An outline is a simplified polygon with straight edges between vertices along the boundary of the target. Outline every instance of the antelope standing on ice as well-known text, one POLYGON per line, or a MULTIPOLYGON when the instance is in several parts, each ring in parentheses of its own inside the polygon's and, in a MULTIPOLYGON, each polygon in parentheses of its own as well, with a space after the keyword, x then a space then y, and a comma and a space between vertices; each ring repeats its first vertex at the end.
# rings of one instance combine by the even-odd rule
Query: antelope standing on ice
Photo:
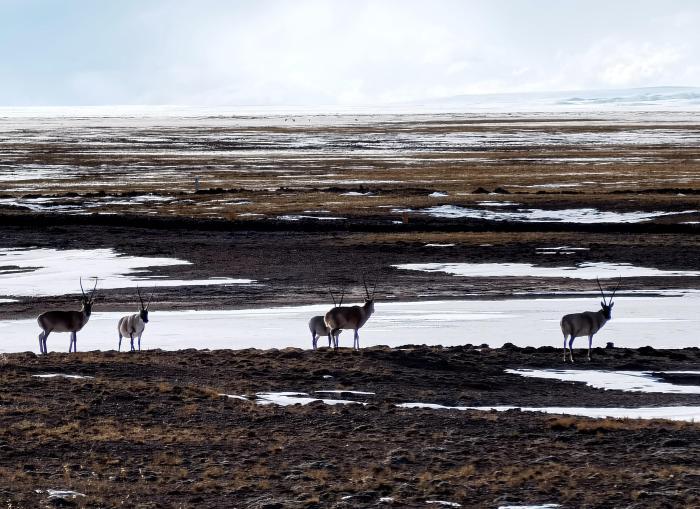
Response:
POLYGON ((37 319, 37 321, 42 331, 39 335, 40 352, 47 355, 47 338, 51 332, 71 332, 69 347, 69 352, 73 351, 77 352, 77 332, 81 330, 87 323, 91 314, 97 282, 97 278, 95 278, 95 285, 89 297, 85 293, 82 284, 82 279, 80 279, 80 284, 82 296, 81 301, 82 306, 80 311, 48 311, 41 314, 37 319))
POLYGON ((613 298, 621 283, 621 277, 607 302, 599 280, 597 280, 598 284, 603 300, 601 303, 601 309, 595 312, 589 311, 578 313, 565 315, 561 320, 560 324, 562 332, 564 336, 564 362, 566 362, 567 344, 567 338, 569 338, 568 346, 570 359, 573 364, 572 345, 576 337, 588 336, 589 341, 588 352, 588 360, 591 361, 591 349, 593 336, 611 319, 611 311, 614 305, 613 298))
POLYGON ((152 293, 146 305, 144 305, 138 286, 137 287, 137 291, 140 303, 140 309, 139 313, 134 314, 122 317, 118 323, 119 341, 118 352, 121 348, 122 337, 129 336, 131 342, 130 347, 130 351, 135 351, 134 342, 134 336, 138 336, 138 350, 140 350, 141 337, 144 331, 146 322, 148 324, 148 308, 150 305, 154 293, 152 293))
MULTIPOLYGON (((331 347, 332 341, 331 330, 326 326, 323 314, 311 318, 308 324, 312 337, 312 349, 317 350, 317 341, 320 336, 328 336, 329 348, 331 347)), ((341 306, 344 298, 344 291, 341 295, 339 304, 337 303, 332 292, 329 292, 333 301, 334 307, 341 306)))
POLYGON ((350 329, 354 330, 354 339, 353 348, 359 350, 359 336, 358 331, 367 321, 374 311, 374 297, 376 286, 376 280, 371 296, 363 277, 363 283, 366 294, 366 299, 363 306, 336 307, 327 312, 324 318, 324 322, 331 332, 335 349, 338 350, 338 337, 342 329, 350 329))

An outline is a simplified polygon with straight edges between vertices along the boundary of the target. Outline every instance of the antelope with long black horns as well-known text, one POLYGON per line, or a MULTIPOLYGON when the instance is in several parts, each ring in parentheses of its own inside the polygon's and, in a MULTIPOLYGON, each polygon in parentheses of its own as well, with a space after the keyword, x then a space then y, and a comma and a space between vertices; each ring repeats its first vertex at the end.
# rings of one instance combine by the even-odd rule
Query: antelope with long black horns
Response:
POLYGON ((333 340, 334 348, 338 350, 338 336, 343 329, 350 329, 354 330, 354 339, 353 348, 359 350, 359 336, 358 331, 367 321, 374 311, 374 296, 376 288, 376 279, 371 295, 363 276, 363 284, 365 289, 366 297, 363 306, 351 306, 347 307, 341 306, 336 307, 327 312, 324 318, 325 325, 330 329, 333 340))
POLYGON ((137 284, 137 292, 140 303, 140 309, 138 313, 122 317, 118 323, 119 343, 118 352, 121 348, 122 337, 130 336, 130 351, 135 351, 134 342, 134 336, 138 336, 138 350, 141 351, 141 338, 145 328, 145 324, 149 322, 148 313, 148 309, 155 292, 155 288, 145 306, 137 284))
POLYGON ((80 278, 80 284, 82 296, 80 299, 82 306, 80 311, 48 311, 41 314, 37 319, 37 321, 42 331, 39 335, 39 340, 40 352, 47 355, 47 341, 48 337, 51 332, 71 332, 69 347, 69 352, 73 351, 77 351, 77 332, 81 330, 87 323, 91 315, 97 283, 97 278, 95 278, 95 285, 89 297, 85 294, 82 284, 82 278, 80 278))
MULTIPOLYGON (((311 318, 308 324, 312 337, 312 349, 317 350, 317 341, 320 336, 328 336, 329 348, 331 347, 332 341, 331 330, 326 326, 323 314, 311 318)), ((339 302, 337 302, 332 291, 328 290, 333 301, 334 307, 342 306, 344 295, 344 290, 341 294, 339 302)))
POLYGON ((572 345, 576 337, 588 336, 588 360, 591 361, 591 350, 593 337, 611 318, 611 312, 614 305, 613 300, 616 292, 619 288, 621 283, 621 276, 609 299, 606 302, 606 297, 599 280, 597 279, 598 286, 602 296, 601 309, 594 312, 590 311, 565 315, 561 320, 560 324, 562 332, 564 336, 564 362, 566 362, 567 344, 568 338, 568 345, 569 357, 572 363, 574 362, 572 352, 572 345))

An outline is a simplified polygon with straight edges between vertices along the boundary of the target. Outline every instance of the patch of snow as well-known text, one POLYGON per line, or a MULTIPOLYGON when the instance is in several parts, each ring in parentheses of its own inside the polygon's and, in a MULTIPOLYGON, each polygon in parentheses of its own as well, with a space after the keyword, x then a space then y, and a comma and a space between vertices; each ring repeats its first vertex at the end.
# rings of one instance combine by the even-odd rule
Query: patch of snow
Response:
MULTIPOLYGON (((69 490, 62 490, 48 489, 43 492, 48 493, 49 499, 73 499, 79 497, 77 496, 84 497, 87 495, 75 491, 69 490)), ((37 493, 42 493, 42 490, 36 490, 37 493)))
POLYGON ((305 219, 322 220, 343 220, 347 218, 341 217, 322 216, 300 215, 283 215, 277 217, 277 219, 287 221, 297 221, 305 219))
POLYGON ((367 395, 374 395, 377 393, 373 392, 358 391, 350 390, 316 390, 315 393, 341 394, 367 395))
POLYGON ((428 195, 430 197, 447 197, 448 195, 448 193, 443 192, 439 192, 435 191, 437 192, 433 192, 428 195))
POLYGON ((457 244, 449 243, 427 243, 429 244, 425 244, 424 247, 453 247, 457 244))
POLYGON ((647 420, 652 419, 662 419, 680 421, 697 422, 700 418, 700 406, 682 406, 640 407, 636 408, 631 407, 611 408, 585 407, 533 407, 505 406, 465 407, 468 409, 484 411, 504 411, 518 409, 522 411, 564 415, 570 415, 594 418, 641 419, 647 420))
POLYGON ((94 378, 93 376, 81 375, 76 375, 56 373, 51 373, 47 374, 32 375, 33 377, 44 378, 54 378, 61 377, 59 378, 78 379, 90 379, 94 378))
POLYGON ((430 504, 439 505, 447 507, 462 507, 461 504, 454 502, 445 501, 439 500, 426 500, 426 504, 430 504))
POLYGON ((320 401, 327 405, 348 404, 361 404, 356 401, 336 399, 322 399, 310 397, 307 393, 299 392, 265 392, 256 394, 256 402, 261 405, 266 405, 273 404, 281 406, 288 406, 297 404, 304 405, 314 402, 320 401))
POLYGON ((242 400, 245 401, 250 401, 249 399, 243 396, 237 395, 233 395, 221 393, 218 395, 223 396, 232 399, 242 400))
MULTIPOLYGON (((573 369, 560 370, 548 369, 544 370, 528 369, 506 369, 507 373, 528 377, 578 382, 584 382, 590 387, 608 390, 619 390, 629 392, 688 394, 700 394, 700 386, 672 384, 654 376, 651 372, 635 371, 617 371, 573 369)), ((700 370, 688 373, 700 375, 700 370)))
POLYGON ((465 411, 469 410, 484 411, 505 411, 517 409, 527 412, 539 412, 553 414, 581 416, 595 418, 655 419, 662 419, 695 422, 700 419, 700 406, 675 406, 607 408, 597 407, 543 407, 507 406, 446 406, 437 404, 412 402, 395 405, 400 408, 415 409, 450 410, 465 411))
MULTIPOLYGON (((452 205, 440 205, 417 211, 438 218, 467 218, 497 221, 532 222, 568 222, 585 224, 602 223, 635 223, 647 221, 660 217, 696 213, 698 210, 689 210, 674 212, 655 211, 649 212, 639 211, 625 212, 602 211, 592 208, 565 209, 555 210, 533 209, 518 209, 514 211, 502 211, 468 208, 452 205)), ((403 212, 399 208, 394 212, 403 212)))
POLYGON ((486 207, 501 207, 516 206, 520 205, 519 203, 508 201, 480 201, 476 204, 486 207))
POLYGON ((154 279, 142 274, 147 267, 185 265, 191 265, 188 261, 173 258, 129 256, 120 254, 112 249, 71 249, 63 250, 43 248, 24 249, 0 248, 0 267, 11 267, 11 270, 0 270, 0 291, 9 296, 51 296, 80 293, 79 279, 83 277, 85 290, 91 291, 95 276, 99 279, 97 290, 134 287, 140 282, 142 286, 161 287, 243 284, 249 284, 254 281, 247 279, 214 278, 203 280, 154 279), (15 267, 22 269, 20 273, 15 267))
POLYGON ((526 263, 417 263, 393 265, 396 269, 429 272, 442 272, 464 277, 527 277, 587 279, 587 280, 623 277, 667 277, 671 276, 686 277, 693 277, 700 276, 700 271, 664 270, 647 267, 638 267, 631 264, 621 263, 591 262, 585 262, 574 266, 547 267, 526 263))

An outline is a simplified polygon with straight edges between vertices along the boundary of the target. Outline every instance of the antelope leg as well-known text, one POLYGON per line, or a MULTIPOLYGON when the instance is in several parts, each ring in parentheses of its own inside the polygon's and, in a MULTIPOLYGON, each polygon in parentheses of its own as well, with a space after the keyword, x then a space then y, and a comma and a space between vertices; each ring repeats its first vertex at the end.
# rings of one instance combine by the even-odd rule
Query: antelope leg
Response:
POLYGON ((133 333, 130 333, 130 351, 135 351, 134 342, 133 333))
POLYGON ((122 340, 122 336, 120 332, 119 334, 119 338, 118 351, 120 351, 121 347, 122 340))
POLYGON ((590 362, 591 358, 591 353, 592 341, 593 335, 590 335, 588 339, 589 339, 588 354, 588 359, 590 362))
POLYGON ((564 354, 563 353, 564 357, 563 358, 564 362, 566 362, 567 358, 566 359, 567 349, 567 342, 568 336, 566 333, 564 336, 563 348, 564 354))
POLYGON ((141 351, 141 334, 139 334, 138 339, 138 350, 141 351))
POLYGON ((570 340, 569 341, 569 353, 571 362, 574 363, 573 356, 573 345, 572 347, 575 338, 572 333, 570 340))

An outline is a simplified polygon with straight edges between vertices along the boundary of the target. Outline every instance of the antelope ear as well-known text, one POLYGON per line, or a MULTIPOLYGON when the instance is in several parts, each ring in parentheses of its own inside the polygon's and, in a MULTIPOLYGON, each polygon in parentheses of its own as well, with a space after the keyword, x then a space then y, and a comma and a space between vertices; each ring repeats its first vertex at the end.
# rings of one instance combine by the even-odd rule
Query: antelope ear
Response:
POLYGON ((609 307, 612 308, 614 306, 614 302, 611 302, 609 307))
POLYGON ((603 301, 601 301, 601 305, 602 307, 606 307, 606 303, 603 301))

